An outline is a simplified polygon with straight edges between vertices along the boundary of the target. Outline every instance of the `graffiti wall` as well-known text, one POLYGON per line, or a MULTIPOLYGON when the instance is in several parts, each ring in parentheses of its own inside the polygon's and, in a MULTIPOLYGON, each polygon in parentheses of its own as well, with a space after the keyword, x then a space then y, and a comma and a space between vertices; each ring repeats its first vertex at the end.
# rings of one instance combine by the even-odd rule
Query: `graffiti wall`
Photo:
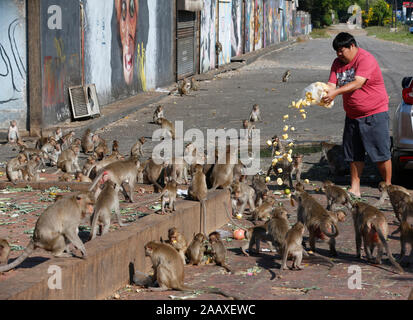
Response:
POLYGON ((222 51, 219 55, 219 65, 227 64, 230 63, 231 55, 231 41, 232 19, 232 2, 228 0, 219 0, 219 34, 218 38, 222 46, 222 51))
POLYGON ((174 82, 173 59, 173 38, 172 34, 173 26, 173 3, 169 1, 155 0, 85 0, 85 82, 90 83, 95 83, 100 104, 104 105, 114 101, 135 95, 139 92, 148 90, 174 82))
POLYGON ((254 48, 255 50, 260 49, 263 47, 263 0, 255 0, 254 22, 254 40, 255 44, 254 48))
POLYGON ((200 31, 200 73, 204 73, 210 70, 215 68, 216 61, 215 60, 215 45, 216 41, 215 32, 216 8, 216 0, 204 0, 204 6, 201 12, 200 31))
POLYGON ((27 129, 27 110, 26 87, 27 77, 26 44, 26 9, 24 0, 13 1, 11 0, 4 0, 0 2, 1 23, 0 24, 0 128, 4 129, 9 127, 9 122, 13 119, 17 121, 19 128, 27 129))
POLYGON ((264 41, 265 47, 272 44, 279 43, 280 39, 279 32, 279 18, 280 16, 278 12, 279 2, 278 0, 267 0, 264 4, 264 41))
POLYGON ((69 1, 59 0, 42 0, 41 5, 41 48, 42 70, 42 87, 43 123, 48 125, 57 123, 71 118, 70 103, 68 91, 68 87, 81 84, 80 29, 80 7, 78 3, 69 1))
POLYGON ((254 49, 254 14, 255 0, 245 0, 245 14, 244 35, 244 43, 245 53, 252 52, 254 49))
POLYGON ((242 0, 232 0, 232 10, 231 37, 231 56, 238 56, 242 54, 242 10, 243 4, 242 0))

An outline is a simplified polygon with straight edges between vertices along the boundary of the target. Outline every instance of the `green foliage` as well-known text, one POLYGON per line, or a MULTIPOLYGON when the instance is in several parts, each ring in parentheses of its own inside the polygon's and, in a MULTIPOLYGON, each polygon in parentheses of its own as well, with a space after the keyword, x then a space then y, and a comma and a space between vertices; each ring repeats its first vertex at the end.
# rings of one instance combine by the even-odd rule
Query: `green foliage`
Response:
POLYGON ((392 13, 392 9, 390 5, 384 0, 377 0, 374 4, 372 8, 373 15, 369 23, 369 25, 375 25, 382 26, 389 23, 391 19, 392 13))

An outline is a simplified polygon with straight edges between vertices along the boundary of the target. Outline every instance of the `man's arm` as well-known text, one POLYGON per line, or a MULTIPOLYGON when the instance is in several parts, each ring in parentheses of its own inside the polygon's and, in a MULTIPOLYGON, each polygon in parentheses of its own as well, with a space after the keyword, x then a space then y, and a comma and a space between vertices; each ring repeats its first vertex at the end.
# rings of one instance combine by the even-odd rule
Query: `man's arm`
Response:
POLYGON ((359 76, 355 76, 355 80, 346 84, 342 87, 336 88, 336 85, 332 83, 328 83, 329 89, 326 96, 322 99, 324 103, 329 103, 334 100, 334 98, 338 95, 346 93, 349 93, 361 88, 367 80, 366 78, 359 76))

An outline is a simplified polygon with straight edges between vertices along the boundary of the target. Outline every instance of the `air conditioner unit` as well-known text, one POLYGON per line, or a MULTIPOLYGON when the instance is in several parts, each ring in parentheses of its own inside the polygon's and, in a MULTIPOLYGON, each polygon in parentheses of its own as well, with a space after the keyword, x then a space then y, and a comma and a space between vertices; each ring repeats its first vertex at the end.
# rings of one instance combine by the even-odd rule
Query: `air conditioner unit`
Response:
POLYGON ((87 117, 91 117, 100 116, 100 109, 95 86, 94 84, 90 84, 83 86, 75 86, 69 87, 69 93, 71 104, 73 116, 74 119, 82 118, 87 117))

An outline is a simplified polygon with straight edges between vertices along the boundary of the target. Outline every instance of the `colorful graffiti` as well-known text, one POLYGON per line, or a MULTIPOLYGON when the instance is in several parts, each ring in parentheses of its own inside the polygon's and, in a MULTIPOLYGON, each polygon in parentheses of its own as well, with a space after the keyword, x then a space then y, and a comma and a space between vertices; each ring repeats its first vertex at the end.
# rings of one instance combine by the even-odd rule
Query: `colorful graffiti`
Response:
POLYGON ((0 10, 2 17, 0 27, 0 113, 0 128, 7 128, 9 125, 9 121, 13 119, 17 120, 19 126, 25 126, 27 113, 26 92, 27 62, 26 64, 26 47, 25 36, 26 32, 25 13, 25 1, 20 0, 18 1, 0 1, 0 10))
POLYGON ((263 34, 263 0, 255 0, 254 22, 254 50, 261 49, 263 46, 262 36, 263 34))
POLYGON ((200 48, 200 72, 203 73, 215 68, 216 61, 215 54, 215 45, 216 41, 215 32, 216 7, 216 0, 204 0, 204 7, 201 13, 200 48))
POLYGON ((242 54, 242 31, 241 27, 242 15, 242 0, 232 0, 232 13, 231 36, 231 56, 238 56, 242 54))
POLYGON ((245 0, 245 30, 244 45, 244 49, 246 53, 251 52, 254 50, 254 7, 255 3, 254 0, 245 0))
POLYGON ((232 21, 231 12, 232 2, 219 2, 219 34, 218 38, 222 46, 222 50, 219 56, 219 65, 227 64, 230 63, 231 53, 231 39, 232 21))

